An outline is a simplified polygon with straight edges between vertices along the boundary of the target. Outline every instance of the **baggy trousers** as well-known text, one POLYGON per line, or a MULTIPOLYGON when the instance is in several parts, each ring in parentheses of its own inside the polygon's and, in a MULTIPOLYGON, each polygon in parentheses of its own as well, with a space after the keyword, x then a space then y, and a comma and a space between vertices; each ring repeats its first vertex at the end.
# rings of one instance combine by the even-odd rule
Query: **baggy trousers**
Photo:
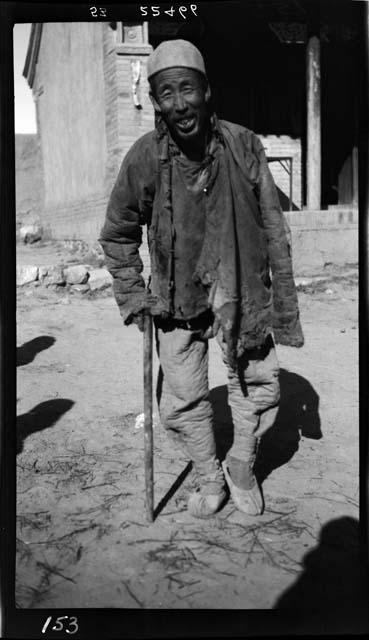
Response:
MULTIPOLYGON (((157 390, 157 399, 161 421, 168 433, 199 468, 215 457, 216 450, 213 427, 212 407, 209 398, 208 371, 208 340, 202 337, 201 332, 178 328, 167 331, 157 328, 156 333, 157 350, 160 362, 157 390)), ((247 351, 238 362, 238 371, 233 371, 228 364, 226 347, 220 330, 217 336, 228 375, 228 401, 231 409, 234 429, 234 441, 227 455, 242 461, 253 461, 259 438, 273 425, 278 409, 280 395, 279 380, 279 366, 272 337, 268 336, 266 343, 261 347, 247 351)))

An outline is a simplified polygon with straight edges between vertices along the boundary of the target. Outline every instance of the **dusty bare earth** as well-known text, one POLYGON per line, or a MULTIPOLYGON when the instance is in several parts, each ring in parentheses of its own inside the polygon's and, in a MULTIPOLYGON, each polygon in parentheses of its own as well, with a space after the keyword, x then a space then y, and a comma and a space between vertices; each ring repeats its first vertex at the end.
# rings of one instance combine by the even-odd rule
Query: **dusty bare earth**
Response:
MULTIPOLYGON (((155 428, 155 498, 157 515, 153 524, 147 524, 144 506, 143 431, 134 427, 136 415, 142 412, 142 336, 135 327, 123 327, 115 302, 109 291, 87 297, 61 289, 57 291, 31 285, 18 288, 18 365, 17 408, 18 412, 17 605, 22 608, 68 607, 269 609, 278 608, 367 607, 367 594, 363 591, 358 553, 358 356, 357 275, 354 268, 338 270, 331 266, 326 272, 327 281, 300 286, 299 298, 306 343, 303 349, 278 348, 281 367, 282 403, 276 424, 264 440, 258 470, 266 502, 265 515, 253 519, 236 511, 230 501, 216 517, 206 521, 196 520, 186 513, 186 497, 194 479, 187 460, 171 447, 160 425, 155 428), (167 495, 174 483, 179 486, 167 495)), ((210 387, 215 413, 217 444, 222 458, 232 442, 232 425, 226 402, 226 378, 215 341, 211 341, 210 387)), ((37 249, 32 248, 33 262, 37 264, 37 249)))

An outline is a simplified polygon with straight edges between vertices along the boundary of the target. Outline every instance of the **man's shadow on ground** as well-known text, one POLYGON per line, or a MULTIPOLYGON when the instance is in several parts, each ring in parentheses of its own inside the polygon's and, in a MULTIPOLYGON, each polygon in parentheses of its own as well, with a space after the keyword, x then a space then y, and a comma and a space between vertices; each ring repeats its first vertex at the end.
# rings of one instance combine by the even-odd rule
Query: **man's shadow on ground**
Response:
POLYGON ((17 366, 23 366, 28 364, 32 362, 37 354, 42 351, 52 346, 56 341, 54 337, 45 335, 43 336, 39 336, 25 343, 19 347, 17 347, 17 366))
MULTIPOLYGON (((322 436, 319 413, 319 397, 309 382, 301 376, 281 368, 280 377, 281 398, 279 410, 274 425, 261 439, 255 471, 260 484, 264 481, 273 470, 287 463, 293 456, 298 449, 300 438, 300 431, 302 436, 319 440, 322 436)), ((231 412, 228 402, 228 394, 226 385, 213 388, 210 392, 210 398, 214 413, 214 427, 218 458, 224 459, 233 442, 233 426, 231 412)))
POLYGON ((369 586, 367 560, 363 545, 363 557, 360 556, 360 533, 358 520, 348 516, 344 516, 330 521, 322 527, 317 546, 307 553, 303 560, 304 570, 295 583, 280 596, 272 608, 295 611, 299 618, 299 626, 308 632, 312 622, 311 614, 319 613, 320 626, 324 622, 329 625, 330 633, 367 632, 369 628, 368 590, 369 586), (347 629, 342 628, 343 624, 349 624, 347 629))

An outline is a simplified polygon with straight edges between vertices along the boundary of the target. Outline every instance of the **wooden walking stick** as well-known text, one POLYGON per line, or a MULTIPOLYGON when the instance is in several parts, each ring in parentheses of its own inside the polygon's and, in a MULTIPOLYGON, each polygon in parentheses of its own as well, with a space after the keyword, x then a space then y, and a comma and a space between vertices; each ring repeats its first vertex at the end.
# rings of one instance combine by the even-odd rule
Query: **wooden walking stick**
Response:
POLYGON ((144 454, 145 476, 146 510, 147 520, 152 523, 154 519, 154 492, 153 455, 153 398, 152 369, 153 347, 153 333, 152 318, 149 312, 145 311, 144 318, 143 351, 144 396, 144 454))

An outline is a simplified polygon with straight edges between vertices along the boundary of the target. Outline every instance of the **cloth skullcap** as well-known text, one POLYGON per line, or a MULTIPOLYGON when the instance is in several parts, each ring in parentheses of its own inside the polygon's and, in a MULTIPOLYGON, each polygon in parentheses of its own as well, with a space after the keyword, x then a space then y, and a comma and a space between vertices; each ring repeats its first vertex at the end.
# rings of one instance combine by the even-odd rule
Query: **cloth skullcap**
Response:
POLYGON ((147 68, 148 78, 162 70, 174 67, 184 67, 194 69, 202 73, 206 76, 205 66, 203 58, 199 50, 191 42, 181 39, 162 42, 150 55, 147 64, 147 68))

